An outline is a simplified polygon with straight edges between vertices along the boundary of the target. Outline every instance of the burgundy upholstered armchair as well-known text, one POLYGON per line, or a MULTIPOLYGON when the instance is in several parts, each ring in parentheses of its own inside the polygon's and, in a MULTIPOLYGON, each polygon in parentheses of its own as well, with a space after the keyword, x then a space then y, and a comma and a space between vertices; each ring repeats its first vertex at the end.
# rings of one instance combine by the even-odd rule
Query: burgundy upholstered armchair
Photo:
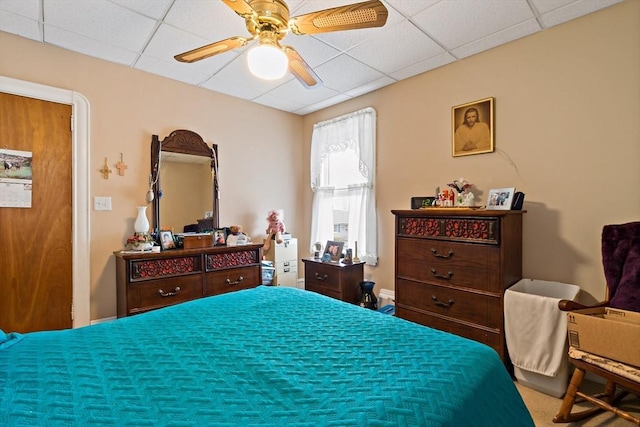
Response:
MULTIPOLYGON (((604 410, 608 410, 625 419, 640 425, 640 419, 616 407, 622 398, 630 392, 640 396, 640 353, 636 364, 630 365, 581 351, 570 346, 569 357, 575 369, 560 409, 553 421, 557 423, 572 422, 586 418, 604 410), (606 381, 604 392, 596 395, 588 395, 578 390, 587 372, 603 377, 606 381), (589 409, 572 413, 572 409, 577 397, 586 400, 595 406, 589 409)), ((559 302, 560 309, 564 311, 597 307, 610 307, 623 310, 640 312, 640 221, 625 224, 604 226, 602 233, 602 257, 607 289, 606 300, 593 306, 585 306, 573 301, 563 300, 559 302)), ((638 340, 640 337, 629 337, 629 340, 638 340)))

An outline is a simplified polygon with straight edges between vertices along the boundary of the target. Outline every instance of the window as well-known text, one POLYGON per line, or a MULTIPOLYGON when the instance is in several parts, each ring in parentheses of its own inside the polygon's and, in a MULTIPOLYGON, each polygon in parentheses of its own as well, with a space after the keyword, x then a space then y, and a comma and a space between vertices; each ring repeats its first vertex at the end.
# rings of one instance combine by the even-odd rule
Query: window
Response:
POLYGON ((373 108, 367 108, 362 110, 315 124, 312 137, 311 154, 311 188, 314 193, 312 215, 311 243, 319 242, 325 244, 327 240, 344 241, 347 248, 357 249, 358 258, 370 265, 377 265, 377 220, 375 206, 375 157, 376 113, 373 108))

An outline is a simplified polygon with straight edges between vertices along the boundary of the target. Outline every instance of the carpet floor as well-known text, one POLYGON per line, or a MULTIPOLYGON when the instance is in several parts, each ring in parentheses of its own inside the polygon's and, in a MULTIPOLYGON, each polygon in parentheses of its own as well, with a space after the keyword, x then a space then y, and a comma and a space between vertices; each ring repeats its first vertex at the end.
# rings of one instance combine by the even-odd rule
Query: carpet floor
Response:
MULTIPOLYGON (((516 381, 515 384, 532 416, 536 427, 556 426, 579 427, 627 427, 635 425, 631 422, 623 419, 610 412, 606 411, 592 417, 586 420, 572 423, 556 424, 552 421, 561 406, 562 399, 548 395, 523 385, 516 381)), ((640 417, 640 397, 630 394, 623 401, 621 408, 639 417, 640 417)), ((596 392, 602 390, 604 385, 585 380, 580 391, 589 392, 596 392)), ((585 409, 590 407, 589 403, 584 402, 574 405, 574 411, 584 408, 585 409)))

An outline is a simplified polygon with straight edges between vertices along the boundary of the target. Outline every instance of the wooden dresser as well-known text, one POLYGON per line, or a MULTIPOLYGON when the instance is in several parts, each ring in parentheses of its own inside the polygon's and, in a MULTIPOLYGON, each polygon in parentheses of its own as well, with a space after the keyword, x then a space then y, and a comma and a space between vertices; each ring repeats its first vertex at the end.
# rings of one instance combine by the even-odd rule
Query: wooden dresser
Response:
POLYGON ((311 259, 303 259, 305 267, 305 289, 311 291, 315 292, 347 302, 357 304, 360 298, 360 289, 359 284, 363 281, 364 263, 362 262, 350 264, 323 262, 311 259))
POLYGON ((254 244, 245 246, 225 247, 212 247, 192 249, 179 249, 153 253, 115 252, 116 260, 117 294, 117 316, 123 317, 203 297, 258 286, 261 282, 261 272, 262 244, 254 244))
POLYGON ((490 210, 445 208, 417 210, 393 210, 396 220, 395 277, 396 316, 472 339, 487 344, 496 350, 506 365, 510 366, 504 332, 503 305, 504 291, 520 279, 522 274, 522 215, 524 211, 490 210))

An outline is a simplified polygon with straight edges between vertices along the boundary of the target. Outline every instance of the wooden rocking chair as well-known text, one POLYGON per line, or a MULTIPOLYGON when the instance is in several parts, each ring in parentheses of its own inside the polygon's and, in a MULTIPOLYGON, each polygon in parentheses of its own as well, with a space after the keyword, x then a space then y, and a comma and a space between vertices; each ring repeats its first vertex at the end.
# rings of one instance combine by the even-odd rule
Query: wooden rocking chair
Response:
MULTIPOLYGON (((559 411, 553 419, 554 423, 569 423, 587 418, 605 410, 640 426, 640 418, 617 407, 622 399, 630 392, 640 396, 640 356, 633 366, 592 354, 570 347, 569 358, 575 369, 559 411), (603 392, 595 395, 584 394, 579 389, 587 372, 602 377, 607 381, 603 392), (577 412, 571 412, 577 397, 594 405, 592 408, 577 412)), ((607 284, 607 297, 605 301, 592 306, 585 306, 573 301, 563 300, 559 301, 559 308, 564 311, 598 307, 607 307, 640 312, 640 221, 625 224, 604 226, 602 234, 602 255, 604 271, 607 284)), ((629 337, 631 341, 639 337, 629 337)))

